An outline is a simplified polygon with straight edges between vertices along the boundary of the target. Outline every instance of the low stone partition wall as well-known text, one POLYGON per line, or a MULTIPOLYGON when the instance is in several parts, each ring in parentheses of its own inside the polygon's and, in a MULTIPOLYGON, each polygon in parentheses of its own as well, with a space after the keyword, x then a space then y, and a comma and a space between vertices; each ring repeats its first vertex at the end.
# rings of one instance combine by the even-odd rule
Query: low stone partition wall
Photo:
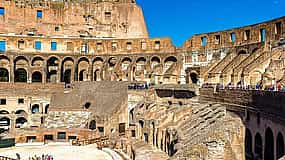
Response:
POLYGON ((8 138, 6 139, 0 139, 0 148, 5 148, 15 146, 15 139, 13 138, 8 138))
POLYGON ((200 100, 203 101, 208 101, 226 103, 240 105, 245 106, 250 109, 269 114, 274 116, 278 116, 278 118, 285 119, 285 92, 262 91, 260 90, 240 90, 236 89, 222 90, 216 90, 212 88, 201 88, 200 91, 200 100))

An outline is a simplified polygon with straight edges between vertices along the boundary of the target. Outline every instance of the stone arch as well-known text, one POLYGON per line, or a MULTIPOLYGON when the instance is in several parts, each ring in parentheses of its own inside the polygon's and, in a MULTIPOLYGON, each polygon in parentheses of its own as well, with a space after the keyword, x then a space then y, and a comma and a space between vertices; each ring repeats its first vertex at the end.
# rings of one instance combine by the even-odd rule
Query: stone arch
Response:
POLYGON ((14 60, 14 64, 15 66, 19 65, 24 66, 22 65, 29 66, 29 61, 27 57, 23 56, 17 56, 14 60))
POLYGON ((247 128, 246 127, 245 138, 245 149, 246 159, 253 159, 252 144, 252 135, 251 131, 247 128))
POLYGON ((278 159, 283 157, 284 155, 284 139, 282 133, 279 132, 277 136, 276 145, 276 155, 277 157, 276 158, 278 159))
POLYGON ((117 62, 117 58, 115 57, 111 57, 108 59, 108 63, 109 67, 114 67, 115 66, 117 62))
POLYGON ((0 110, 0 114, 8 114, 10 113, 6 110, 0 110))
POLYGON ((132 62, 132 59, 128 57, 124 57, 121 62, 121 66, 123 71, 129 70, 128 69, 132 62))
POLYGON ((32 77, 32 82, 35 83, 42 83, 43 78, 42 77, 42 73, 38 71, 34 71, 36 72, 33 72, 32 77))
POLYGON ((45 107, 45 109, 44 113, 47 114, 48 114, 49 106, 49 105, 48 103, 45 107))
POLYGON ((71 82, 71 76, 72 72, 71 69, 66 69, 63 74, 63 82, 67 83, 68 84, 72 83, 71 82))
POLYGON ((161 59, 157 56, 153 56, 151 59, 151 68, 154 69, 157 65, 161 63, 161 59))
POLYGON ((170 57, 166 57, 164 61, 164 63, 171 62, 175 63, 176 61, 177 63, 177 58, 174 56, 168 56, 170 57))
POLYGON ((89 125, 89 129, 94 130, 96 129, 96 122, 97 121, 94 120, 90 121, 89 125))
POLYGON ((26 69, 22 68, 19 68, 15 70, 14 75, 15 79, 13 80, 16 82, 27 82, 27 73, 26 69))
POLYGON ((272 128, 267 128, 265 132, 265 144, 264 155, 264 159, 269 160, 274 160, 274 138, 273 133, 271 129, 272 128))
POLYGON ((40 112, 40 108, 39 104, 33 104, 31 108, 32 115, 33 114, 35 114, 40 112))
POLYGON ((168 78, 164 81, 168 81, 170 77, 169 75, 174 74, 174 73, 176 69, 177 62, 177 58, 174 56, 167 56, 169 57, 165 58, 163 68, 163 74, 167 74, 168 76, 164 78, 168 78))
POLYGON ((44 66, 44 58, 40 56, 35 56, 37 57, 33 57, 32 60, 31 65, 34 66, 44 66))
POLYGON ((262 139, 261 135, 258 133, 257 134, 256 132, 255 139, 254 151, 257 158, 262 159, 263 155, 262 139))
POLYGON ((78 78, 79 81, 87 81, 89 78, 89 73, 88 75, 89 69, 89 59, 86 57, 83 57, 79 58, 77 66, 77 71, 78 69, 77 75, 79 75, 78 78))
POLYGON ((52 56, 48 58, 47 63, 47 74, 46 79, 47 77, 47 82, 55 83, 57 82, 59 77, 58 77, 57 73, 58 75, 58 68, 60 63, 60 59, 56 56, 52 56))
POLYGON ((261 72, 257 70, 256 70, 249 74, 250 76, 250 85, 254 86, 259 83, 262 79, 262 72, 261 72))
POLYGON ((1 117, 0 120, 0 128, 2 128, 6 130, 8 130, 10 128, 10 124, 11 122, 10 118, 6 117, 1 117))
MULTIPOLYGON (((1 60, 4 60, 8 62, 9 64, 10 60, 7 56, 3 55, 0 55, 0 61, 1 62, 1 60)), ((0 64, 1 64, 1 63, 0 63, 0 64)))
POLYGON ((74 69, 74 59, 71 57, 66 57, 62 60, 61 67, 62 65, 61 70, 61 82, 70 83, 71 83, 72 77, 73 77, 74 69))
POLYGON ((192 84, 197 84, 199 80, 199 76, 197 72, 193 71, 191 72, 190 73, 190 78, 192 82, 192 84))
POLYGON ((136 63, 141 63, 145 64, 147 60, 146 59, 145 57, 139 57, 138 59, 137 57, 136 63))
POLYGON ((0 68, 0 82, 9 82, 9 73, 8 69, 4 68, 0 68))
POLYGON ((21 114, 22 115, 27 114, 25 110, 19 109, 20 110, 16 110, 15 114, 21 114))
POLYGON ((27 123, 27 119, 23 117, 20 117, 16 119, 16 124, 15 128, 19 128, 23 127, 24 124, 27 123))
POLYGON ((247 54, 247 51, 245 50, 239 50, 238 53, 238 55, 243 54, 247 54))
POLYGON ((93 67, 92 65, 93 69, 93 80, 96 81, 100 81, 102 78, 100 74, 101 68, 102 70, 104 60, 100 57, 96 57, 93 61, 93 67))
POLYGON ((122 58, 122 62, 121 60, 122 64, 124 62, 132 63, 132 59, 129 57, 126 57, 122 58))

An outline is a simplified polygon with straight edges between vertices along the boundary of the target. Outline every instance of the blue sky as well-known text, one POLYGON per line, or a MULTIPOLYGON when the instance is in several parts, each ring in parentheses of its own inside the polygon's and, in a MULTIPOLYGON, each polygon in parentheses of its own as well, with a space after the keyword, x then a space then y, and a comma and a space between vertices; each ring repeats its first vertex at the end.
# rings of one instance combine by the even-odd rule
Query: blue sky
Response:
POLYGON ((247 25, 253 24, 284 16, 285 16, 285 0, 137 0, 137 3, 142 7, 147 25, 150 37, 170 37, 176 46, 180 46, 194 34, 216 31, 247 25))

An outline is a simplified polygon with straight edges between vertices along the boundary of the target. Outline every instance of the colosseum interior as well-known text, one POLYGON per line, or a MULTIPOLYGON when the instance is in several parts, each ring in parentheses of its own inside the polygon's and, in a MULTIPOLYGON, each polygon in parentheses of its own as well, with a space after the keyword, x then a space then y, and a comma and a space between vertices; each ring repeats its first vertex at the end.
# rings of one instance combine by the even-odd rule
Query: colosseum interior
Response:
MULTIPOLYGON (((284 138, 285 134, 285 92, 285 73, 285 17, 247 26, 216 32, 195 35, 186 41, 182 47, 176 47, 169 38, 149 38, 142 10, 134 0, 50 1, 0 0, 0 119, 1 141, 11 137, 16 144, 40 142, 47 144, 51 142, 68 142, 72 145, 82 145, 97 144, 98 148, 110 148, 124 159, 141 160, 222 160, 280 160, 285 154, 284 138)), ((0 159, 15 160, 0 155, 0 159)))

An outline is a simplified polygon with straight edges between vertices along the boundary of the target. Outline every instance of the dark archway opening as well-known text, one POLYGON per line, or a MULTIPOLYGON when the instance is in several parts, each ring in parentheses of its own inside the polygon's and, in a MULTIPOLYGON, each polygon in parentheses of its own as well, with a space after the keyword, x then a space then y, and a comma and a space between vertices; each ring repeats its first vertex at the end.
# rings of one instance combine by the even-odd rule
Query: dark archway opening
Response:
POLYGON ((90 102, 86 102, 84 106, 86 108, 84 109, 89 109, 91 105, 91 103, 90 102))
POLYGON ((64 71, 64 81, 66 84, 70 84, 71 82, 71 69, 68 69, 64 71))
POLYGON ((267 128, 265 134, 265 146, 264 155, 264 159, 269 160, 274 160, 274 139, 272 130, 269 128, 267 128))
POLYGON ((42 76, 41 72, 36 71, 36 73, 35 71, 32 75, 32 82, 35 83, 36 82, 37 83, 41 83, 42 81, 42 76))
POLYGON ((79 81, 83 81, 84 79, 84 74, 85 70, 81 70, 79 74, 79 81))
POLYGON ((27 82, 27 73, 25 69, 21 68, 20 68, 16 70, 15 73, 15 82, 27 82))
POLYGON ((47 82, 56 83, 57 81, 57 71, 55 70, 50 71, 47 75, 47 82))
POLYGON ((0 68, 0 82, 9 82, 9 71, 8 70, 4 68, 0 68))
POLYGON ((90 121, 89 125, 89 129, 94 130, 96 129, 96 122, 97 121, 94 120, 90 121))
POLYGON ((252 144, 252 136, 251 131, 247 128, 246 127, 245 142, 245 146, 246 160, 251 160, 253 159, 252 144))
POLYGON ((99 69, 96 69, 94 73, 94 81, 99 81, 100 77, 100 73, 99 69))
POLYGON ((48 113, 49 105, 48 103, 45 107, 45 112, 43 113, 47 114, 48 113))
POLYGON ((6 117, 4 117, 0 119, 0 129, 9 130, 10 126, 10 119, 6 117))
POLYGON ((255 136, 255 141, 254 150, 256 158, 257 159, 262 159, 263 155, 262 150, 262 138, 260 134, 258 132, 255 136))
POLYGON ((18 110, 14 113, 17 114, 22 114, 23 115, 27 113, 23 110, 18 110))
POLYGON ((25 123, 27 122, 27 119, 23 117, 18 118, 16 120, 16 124, 15 128, 21 128, 24 124, 25 123))
POLYGON ((38 113, 39 113, 39 105, 38 104, 34 104, 31 109, 31 110, 33 114, 38 113))
POLYGON ((280 133, 278 133, 276 144, 277 145, 276 152, 277 159, 282 158, 284 155, 284 142, 283 135, 280 133))
POLYGON ((190 76, 191 80, 193 84, 197 84, 198 82, 198 75, 195 73, 191 73, 190 76))

